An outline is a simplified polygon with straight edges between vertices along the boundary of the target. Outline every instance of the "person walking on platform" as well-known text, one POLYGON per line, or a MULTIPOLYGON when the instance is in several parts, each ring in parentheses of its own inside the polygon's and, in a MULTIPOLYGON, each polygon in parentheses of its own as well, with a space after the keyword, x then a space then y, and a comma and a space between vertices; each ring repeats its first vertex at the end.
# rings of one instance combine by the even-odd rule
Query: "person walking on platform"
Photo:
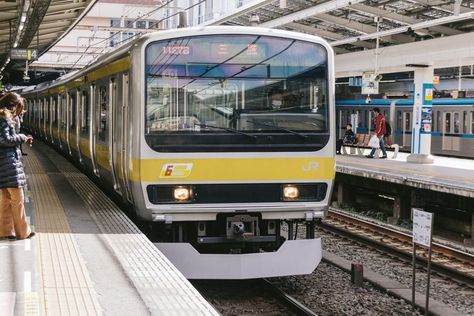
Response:
MULTIPOLYGON (((383 156, 379 158, 387 158, 387 155, 384 144, 384 136, 386 133, 386 123, 384 115, 383 115, 378 107, 377 107, 372 110, 376 113, 375 124, 375 133, 374 133, 379 139, 380 148, 382 152, 383 156)), ((374 148, 373 147, 370 154, 365 157, 369 158, 374 158, 374 156, 376 149, 374 148)))
POLYGON ((18 105, 23 105, 23 99, 16 93, 8 93, 0 98, 0 238, 21 239, 29 238, 35 235, 27 223, 24 205, 24 195, 23 188, 26 183, 26 178, 21 160, 20 144, 32 142, 33 138, 25 135, 16 133, 14 116, 18 105))

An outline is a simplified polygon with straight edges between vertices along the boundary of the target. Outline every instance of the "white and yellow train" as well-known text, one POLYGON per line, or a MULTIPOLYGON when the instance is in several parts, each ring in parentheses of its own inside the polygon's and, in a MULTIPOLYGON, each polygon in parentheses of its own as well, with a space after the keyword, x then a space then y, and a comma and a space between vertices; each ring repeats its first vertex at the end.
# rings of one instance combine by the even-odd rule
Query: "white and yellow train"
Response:
POLYGON ((139 218, 153 223, 154 232, 159 240, 156 244, 187 278, 222 279, 240 279, 312 273, 321 260, 321 239, 314 236, 314 221, 324 216, 328 206, 335 174, 334 144, 335 116, 333 51, 325 41, 317 37, 279 30, 241 27, 206 27, 166 31, 149 34, 101 58, 93 64, 75 73, 23 92, 28 104, 24 125, 78 164, 105 187, 114 191, 133 207, 139 218), (306 238, 296 238, 298 224, 308 226, 306 238), (282 234, 283 222, 288 231, 282 234))

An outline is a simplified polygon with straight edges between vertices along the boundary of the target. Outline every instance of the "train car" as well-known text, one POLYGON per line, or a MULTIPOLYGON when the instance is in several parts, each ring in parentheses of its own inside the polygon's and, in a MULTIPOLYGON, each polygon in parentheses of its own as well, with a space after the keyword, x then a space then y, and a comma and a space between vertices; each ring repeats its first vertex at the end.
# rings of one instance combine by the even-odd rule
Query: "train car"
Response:
MULTIPOLYGON (((437 155, 443 155, 460 157, 465 158, 474 158, 474 99, 433 99, 433 116, 431 152, 437 155)), ((337 132, 339 137, 342 137, 346 123, 352 123, 358 133, 370 133, 373 128, 373 124, 374 114, 371 110, 375 107, 379 107, 387 119, 391 122, 392 130, 392 142, 400 145, 400 150, 410 152, 411 148, 412 123, 413 111, 413 100, 394 100, 383 99, 379 100, 371 100, 370 105, 363 100, 339 100, 336 102, 337 114, 337 132)))
POLYGON ((78 164, 105 187, 111 189, 134 209, 138 218, 153 223, 153 232, 158 239, 157 246, 188 278, 219 279, 241 279, 312 273, 321 260, 321 239, 314 234, 314 222, 326 214, 335 175, 335 115, 333 51, 325 41, 317 37, 288 31, 241 27, 205 27, 151 33, 101 58, 93 64, 67 77, 25 92, 28 113, 24 124, 42 138, 78 164), (298 233, 298 225, 307 227, 306 237, 298 233))

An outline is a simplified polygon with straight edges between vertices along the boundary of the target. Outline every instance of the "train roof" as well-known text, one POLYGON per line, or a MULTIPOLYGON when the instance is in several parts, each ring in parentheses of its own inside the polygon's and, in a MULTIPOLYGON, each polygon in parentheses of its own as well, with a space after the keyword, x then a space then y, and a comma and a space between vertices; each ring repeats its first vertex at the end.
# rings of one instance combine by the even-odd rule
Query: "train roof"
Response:
MULTIPOLYGON (((121 57, 127 55, 134 46, 140 44, 146 44, 150 41, 177 37, 184 36, 188 36, 208 35, 216 33, 227 34, 244 34, 276 36, 284 36, 291 38, 316 42, 325 47, 329 52, 333 52, 332 48, 325 40, 318 36, 300 33, 291 31, 276 29, 271 29, 259 27, 237 26, 199 26, 187 28, 159 31, 145 34, 138 38, 127 43, 113 51, 100 56, 96 61, 80 70, 69 73, 53 81, 49 82, 44 86, 36 86, 34 90, 26 92, 28 93, 35 92, 40 92, 45 89, 55 87, 76 79, 121 57)), ((334 54, 329 54, 331 59, 334 54)))

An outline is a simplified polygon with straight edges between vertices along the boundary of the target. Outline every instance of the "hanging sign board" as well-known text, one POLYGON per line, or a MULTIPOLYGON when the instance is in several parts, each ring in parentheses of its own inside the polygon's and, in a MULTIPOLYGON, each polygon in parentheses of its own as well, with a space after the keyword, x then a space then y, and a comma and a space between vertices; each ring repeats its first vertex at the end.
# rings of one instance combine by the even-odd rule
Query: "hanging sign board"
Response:
POLYGON ((10 58, 13 60, 36 60, 38 56, 37 50, 35 49, 11 49, 10 54, 10 58))
POLYGON ((434 75, 433 78, 433 82, 431 83, 435 84, 439 84, 440 82, 440 76, 438 75, 434 75))
POLYGON ((413 242, 420 245, 427 247, 431 247, 431 241, 433 220, 433 214, 428 212, 423 211, 420 209, 413 208, 413 242))
POLYGON ((366 95, 374 94, 378 94, 379 92, 379 82, 375 79, 375 75, 374 73, 364 72, 362 75, 362 83, 361 94, 368 94, 366 95))

